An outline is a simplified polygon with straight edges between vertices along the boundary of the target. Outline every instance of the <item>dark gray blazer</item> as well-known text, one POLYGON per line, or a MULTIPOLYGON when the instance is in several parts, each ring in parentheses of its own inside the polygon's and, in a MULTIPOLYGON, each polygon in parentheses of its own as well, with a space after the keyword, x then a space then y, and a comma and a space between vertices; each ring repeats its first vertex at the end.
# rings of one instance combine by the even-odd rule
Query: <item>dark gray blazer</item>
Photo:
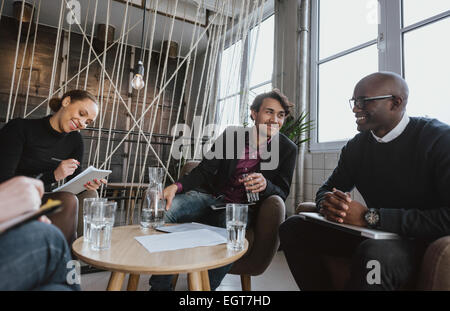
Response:
MULTIPOLYGON (((246 131, 243 127, 228 127, 224 132, 214 143, 209 152, 209 155, 217 150, 218 146, 222 145, 223 150, 233 155, 232 159, 226 158, 219 158, 206 155, 198 166, 191 171, 188 175, 181 177, 179 181, 182 185, 184 192, 191 190, 196 190, 212 194, 217 194, 217 191, 223 187, 233 174, 239 160, 237 155, 242 154, 243 144, 238 143, 238 135, 246 131), (232 141, 234 148, 230 153, 230 150, 226 150, 226 140, 232 141)), ((297 156, 297 146, 283 134, 279 133, 273 137, 271 141, 268 145, 268 156, 274 146, 278 143, 277 154, 279 159, 278 164, 275 169, 261 169, 261 163, 272 161, 271 157, 262 159, 257 171, 261 173, 266 178, 267 186, 265 190, 260 193, 260 198, 264 199, 272 195, 278 195, 285 201, 289 193, 297 156)))

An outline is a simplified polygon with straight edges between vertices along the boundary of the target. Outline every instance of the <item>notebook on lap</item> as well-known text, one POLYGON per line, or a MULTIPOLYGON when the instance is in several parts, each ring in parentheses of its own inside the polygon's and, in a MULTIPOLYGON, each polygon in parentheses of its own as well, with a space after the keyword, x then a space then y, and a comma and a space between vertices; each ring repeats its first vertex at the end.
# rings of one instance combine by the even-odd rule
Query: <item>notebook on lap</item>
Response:
POLYGON ((344 224, 335 223, 327 220, 321 215, 317 213, 313 212, 302 212, 298 215, 305 220, 320 224, 321 225, 327 226, 356 235, 373 239, 397 239, 401 237, 394 233, 388 232, 372 229, 356 226, 344 224))

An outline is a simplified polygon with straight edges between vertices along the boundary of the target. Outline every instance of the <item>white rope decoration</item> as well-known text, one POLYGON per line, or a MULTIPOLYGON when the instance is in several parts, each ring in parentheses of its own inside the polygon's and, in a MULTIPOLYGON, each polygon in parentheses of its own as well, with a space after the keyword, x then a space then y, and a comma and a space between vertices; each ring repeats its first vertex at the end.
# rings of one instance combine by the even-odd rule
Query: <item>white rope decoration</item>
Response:
MULTIPOLYGON (((183 31, 181 35, 181 42, 175 69, 169 76, 168 69, 168 57, 170 45, 168 45, 164 60, 160 56, 152 101, 147 104, 151 60, 155 29, 156 18, 159 1, 155 0, 157 4, 154 10, 153 27, 149 41, 149 59, 147 65, 145 90, 138 93, 135 109, 130 108, 120 92, 123 80, 124 66, 127 53, 126 49, 129 33, 139 22, 130 27, 130 23, 126 24, 128 17, 128 9, 129 1, 126 1, 126 10, 120 37, 108 46, 105 39, 104 50, 98 56, 92 45, 94 28, 97 12, 98 0, 96 0, 93 17, 94 21, 91 32, 91 39, 86 36, 87 21, 89 14, 89 7, 83 28, 77 20, 76 23, 83 37, 80 57, 78 67, 78 72, 69 79, 69 54, 67 57, 65 71, 67 76, 63 84, 55 91, 55 73, 57 66, 57 57, 61 40, 62 18, 64 10, 63 3, 61 7, 52 70, 52 80, 50 84, 49 96, 30 112, 28 113, 25 105, 24 117, 29 116, 40 106, 48 101, 55 94, 67 88, 68 83, 75 79, 78 87, 80 80, 80 75, 85 71, 84 90, 87 86, 90 65, 97 61, 101 69, 99 92, 100 116, 98 123, 100 127, 91 133, 98 135, 91 140, 91 144, 96 141, 95 155, 93 155, 92 163, 101 168, 110 167, 112 157, 130 135, 137 135, 137 142, 132 175, 132 182, 137 174, 141 182, 145 173, 147 160, 150 150, 160 166, 166 171, 165 178, 169 175, 170 181, 175 181, 168 171, 171 164, 170 157, 173 150, 175 139, 175 133, 172 134, 168 163, 163 163, 153 146, 152 141, 154 129, 156 122, 157 111, 161 111, 159 127, 159 134, 163 132, 162 128, 165 96, 165 90, 169 84, 173 83, 173 92, 171 96, 171 104, 167 128, 163 131, 169 134, 172 123, 178 79, 178 72, 184 67, 185 73, 181 90, 180 102, 176 114, 176 124, 179 120, 184 101, 186 102, 184 113, 186 123, 191 114, 193 120, 196 115, 200 103, 201 105, 201 125, 205 125, 208 120, 208 114, 211 109, 214 116, 217 106, 209 104, 214 94, 217 66, 220 54, 224 50, 227 34, 228 18, 224 12, 226 5, 232 5, 234 12, 235 2, 216 1, 216 14, 201 33, 199 20, 200 4, 198 6, 189 50, 185 56, 181 57, 181 50, 183 39, 183 31), (121 103, 130 117, 132 123, 123 136, 120 142, 116 144, 114 139, 110 139, 116 135, 112 130, 117 124, 119 107, 121 103), (203 62, 200 72, 196 71, 196 64, 198 45, 209 31, 210 35, 207 39, 207 44, 203 62), (112 73, 110 75, 106 69, 107 51, 116 44, 118 48, 116 52, 112 73), (106 150, 103 157, 100 152, 103 125, 109 120, 106 150), (199 94, 192 94, 193 80, 199 73, 200 77, 199 90, 204 90, 204 96, 201 103, 199 94), (89 49, 87 64, 82 70, 83 52, 85 43, 89 49), (142 131, 146 124, 143 120, 148 120, 150 136, 142 131), (141 168, 139 174, 135 171, 139 159, 141 168), (215 19, 222 20, 218 25, 213 24, 215 19), (139 107, 139 99, 142 95, 143 99, 142 105, 139 107), (152 117, 145 119, 149 112, 153 113, 152 117), (105 83, 108 83, 108 91, 106 96, 106 90, 105 83), (112 105, 111 111, 107 109, 112 105), (194 104, 193 110, 189 108, 194 104), (140 144, 141 140, 146 146, 140 144), (109 96, 112 89, 113 95, 109 96), (134 134, 136 129, 139 134, 134 134), (188 100, 184 100, 186 95, 188 100), (159 70, 162 65, 162 71, 159 70)), ((242 1, 241 6, 240 17, 237 25, 238 29, 234 37, 245 41, 250 26, 255 24, 257 19, 261 22, 262 8, 258 19, 255 14, 250 17, 249 10, 249 1, 242 1)), ((22 30, 20 25, 19 29, 18 42, 16 48, 16 56, 10 95, 7 118, 14 113, 14 107, 10 110, 14 86, 16 87, 14 106, 17 99, 22 73, 31 27, 29 27, 22 60, 22 66, 19 75, 19 80, 16 85, 14 77, 17 66, 20 38, 22 30)), ((41 0, 37 14, 38 18, 36 25, 28 82, 27 97, 25 102, 27 106, 31 78, 34 53, 38 28, 41 0)), ((168 42, 172 41, 175 19, 179 0, 175 0, 173 14, 167 38, 168 42)), ((238 66, 231 66, 230 72, 239 71, 242 66, 242 48, 238 66)), ((233 40, 235 14, 233 12, 232 19, 230 41, 233 40)), ((110 13, 110 0, 108 0, 108 8, 106 26, 108 31, 110 13)), ((195 151, 199 147, 201 131, 195 141, 195 151)), ((265 0, 258 0, 253 2, 253 11, 257 6, 257 2, 265 3, 265 0)), ((69 27, 68 42, 70 48, 71 27, 69 27)), ((22 16, 24 8, 24 0, 22 0, 22 16)), ((145 38, 145 46, 147 46, 148 34, 145 38)), ((228 86, 231 87, 231 81, 227 81, 228 86)), ((146 48, 142 52, 145 58, 146 48)), ((94 153, 90 150, 89 157, 94 153)), ((183 15, 186 20, 186 10, 183 15)), ((3 9, 4 0, 0 11, 3 9)), ((129 166, 132 161, 127 161, 129 166)), ((149 19, 147 26, 151 24, 149 19)), ((252 62, 250 68, 254 67, 252 62)))
MULTIPOLYGON (((224 25, 224 21, 222 21, 218 27, 218 34, 215 42, 216 46, 212 62, 210 62, 210 69, 208 73, 208 86, 206 90, 207 91, 205 96, 203 105, 202 114, 203 121, 202 126, 203 130, 206 126, 206 123, 209 119, 208 115, 211 105, 206 104, 210 101, 210 97, 213 91, 215 74, 216 72, 217 64, 219 53, 220 42, 221 42, 220 38, 222 35, 225 39, 225 31, 226 27, 224 25), (223 30, 223 35, 222 33, 223 30)), ((222 19, 226 16, 223 14, 222 19)))
MULTIPOLYGON (((106 67, 106 59, 107 53, 103 53, 102 67, 106 69, 103 69, 100 77, 101 87, 100 86, 101 92, 101 97, 99 110, 103 112, 104 98, 104 87, 105 81, 104 76, 106 72, 107 74, 106 67)), ((111 0, 108 0, 107 10, 106 27, 106 36, 104 42, 104 50, 106 50, 108 39, 108 35, 110 16, 110 10, 111 0)), ((98 133, 98 139, 96 153, 97 162, 96 163, 96 167, 100 166, 99 165, 100 149, 101 127, 101 126, 99 126, 98 133)), ((102 126, 103 125, 103 116, 100 112, 100 118, 99 122, 102 126)), ((112 79, 108 82, 112 83, 112 79)), ((105 108, 106 112, 107 108, 105 108)))
POLYGON ((25 1, 23 0, 22 0, 22 4, 21 11, 19 29, 18 33, 17 38, 16 50, 14 63, 13 67, 13 71, 11 83, 10 92, 7 110, 6 121, 7 122, 9 121, 10 113, 10 108, 12 99, 13 91, 15 80, 15 76, 17 64, 18 53, 20 45, 20 40, 22 29, 23 14, 24 10, 24 5, 25 1))
MULTIPOLYGON (((139 126, 138 122, 130 112, 116 86, 114 86, 114 91, 117 93, 119 98, 126 108, 130 114, 131 118, 135 124, 133 126, 133 130, 137 125, 140 132, 149 145, 149 143, 150 143, 139 126)), ((98 61, 105 75, 110 82, 112 83, 111 78, 104 67, 99 59, 98 56, 95 51, 91 52, 95 55, 94 56, 98 61)), ((164 169, 166 169, 158 156, 154 150, 152 146, 150 146, 151 149, 159 163, 163 166, 164 169)), ((146 110, 147 111, 154 104, 155 100, 159 99, 160 94, 158 94, 157 98, 154 99, 150 105, 146 110)), ((84 38, 87 39, 86 35, 80 25, 77 23, 84 38)), ((174 75, 172 75, 168 82, 164 85, 163 91, 167 86, 170 82, 174 75)), ((102 168, 104 167, 105 163, 102 163, 102 168)), ((173 182, 173 178, 172 178, 169 173, 169 176, 172 180, 173 182)), ((129 134, 132 130, 131 129, 128 133, 129 136, 129 134)), ((90 45, 91 49, 92 51, 92 45, 91 47, 90 45)), ((123 139, 122 141, 119 145, 123 142, 123 139)), ((179 70, 179 68, 176 69, 179 70)))
MULTIPOLYGON (((120 49, 119 62, 119 66, 117 70, 118 74, 117 76, 116 85, 117 85, 119 81, 119 89, 123 89, 122 88, 123 75, 125 67, 125 61, 127 54, 125 43, 129 42, 128 41, 128 34, 125 41, 125 37, 122 38, 119 49, 120 49), (125 46, 125 54, 123 52, 125 46)), ((114 113, 117 102, 117 96, 118 95, 114 94, 113 103, 113 110, 111 118, 110 127, 108 134, 108 139, 105 155, 105 159, 109 151, 111 139, 112 136, 112 147, 114 144, 115 133, 112 135, 112 127, 116 128, 118 117, 118 113, 114 113)), ((126 4, 125 16, 122 27, 121 33, 125 33, 126 20, 128 19, 128 28, 130 22, 128 18, 128 1, 126 4)), ((106 168, 110 169, 111 161, 109 161, 106 168)))
MULTIPOLYGON (((244 43, 241 37, 242 32, 244 32, 244 25, 243 21, 245 17, 246 11, 248 14, 248 10, 245 10, 246 6, 244 5, 249 1, 242 1, 241 6, 239 12, 239 16, 237 30, 233 39, 233 31, 231 32, 229 44, 227 45, 231 46, 237 42, 238 42, 238 39, 241 40, 241 50, 243 49, 244 43)), ((226 86, 226 90, 225 94, 230 94, 230 90, 232 81, 231 77, 235 77, 238 73, 240 82, 241 61, 236 65, 234 65, 235 58, 236 56, 236 52, 237 46, 233 45, 232 56, 231 55, 232 63, 229 69, 228 78, 229 76, 226 86)), ((225 108, 226 100, 223 100, 220 107, 220 116, 224 116, 223 112, 225 108)), ((239 53, 239 59, 240 61, 243 53, 239 53)), ((234 27, 234 23, 232 23, 232 30, 234 27)), ((229 123, 229 120, 226 120, 226 123, 229 123)))
POLYGON ((2 0, 2 3, 0 7, 0 22, 1 20, 1 19, 3 11, 5 0, 2 0))
MULTIPOLYGON (((175 96, 176 92, 175 91, 177 86, 178 78, 178 72, 174 79, 174 85, 171 100, 170 102, 172 103, 170 110, 168 121, 168 123, 166 131, 167 135, 170 135, 171 122, 175 100, 175 96)), ((184 31, 185 27, 182 27, 182 29, 179 47, 177 53, 177 65, 178 67, 180 56, 181 58, 181 48, 183 45, 183 39, 184 31)), ((186 20, 186 7, 184 7, 184 13, 183 22, 187 21, 186 20)), ((181 110, 181 105, 179 105, 178 109, 181 110)), ((175 123, 176 125, 178 122, 178 117, 175 123)))
POLYGON ((32 22, 34 15, 35 7, 35 3, 33 3, 32 11, 30 19, 30 24, 29 22, 28 29, 25 44, 23 49, 22 58, 19 74, 16 88, 15 93, 13 104, 11 112, 11 118, 13 118, 16 104, 19 91, 19 87, 20 87, 23 70, 25 59, 27 52, 29 38, 31 30, 32 22))
MULTIPOLYGON (((141 128, 144 124, 144 114, 147 96, 148 84, 148 80, 150 75, 150 71, 152 55, 152 48, 153 44, 155 27, 153 27, 151 39, 149 43, 148 50, 149 55, 147 63, 146 81, 144 90, 143 95, 143 101, 142 105, 140 122, 139 123, 141 128)), ((140 154, 141 150, 141 135, 139 135, 137 141, 136 146, 135 157, 134 161, 132 174, 131 181, 134 181, 136 172, 137 159, 140 154)), ((141 160, 140 166, 142 167, 141 174, 142 176, 145 169, 145 165, 142 165, 142 157, 140 157, 140 162, 141 160)), ((142 59, 143 60, 145 59, 146 49, 140 52, 143 54, 142 59)), ((156 14, 157 8, 155 11, 153 22, 155 25, 156 21, 156 14)), ((129 200, 131 200, 131 195, 134 187, 132 186, 131 188, 129 200)), ((136 117, 137 113, 138 101, 136 101, 136 117)), ((151 132, 149 141, 151 141, 153 135, 151 132)), ((145 157, 147 159, 148 147, 147 149, 145 157)), ((157 72, 159 72, 160 68, 158 64, 157 72)), ((165 31, 166 23, 164 27, 164 33, 165 31)), ((168 3, 167 7, 166 11, 168 11, 168 3)), ((148 25, 150 25, 150 21, 148 21, 148 25)), ((128 167, 130 163, 128 160, 128 167)), ((135 202, 138 200, 135 198, 135 202)), ((146 10, 145 6, 143 9, 146 10)), ((145 38, 147 41, 147 36, 145 38)), ((164 40, 164 34, 163 37, 164 40)), ((139 92, 138 95, 139 98, 139 92)))
POLYGON ((36 42, 38 30, 39 21, 40 17, 40 11, 42 0, 39 1, 37 16, 36 20, 35 31, 33 41, 33 45, 30 63, 29 75, 28 80, 26 96, 23 116, 25 119, 26 115, 30 87, 32 74, 34 59, 36 42))
MULTIPOLYGON (((65 73, 65 79, 66 81, 69 73, 70 54, 71 36, 71 32, 72 24, 69 24, 68 36, 67 41, 68 41, 67 46, 66 64, 65 73)), ((65 84, 63 93, 66 93, 67 91, 67 84, 65 84)), ((61 84, 64 84, 64 80, 63 83, 61 84)))
MULTIPOLYGON (((86 70, 85 79, 84 90, 88 89, 87 88, 88 79, 89 73, 91 53, 93 49, 92 46, 94 36, 94 32, 96 21, 97 14, 98 0, 96 0, 94 12, 94 16, 93 21, 91 32, 91 39, 89 45, 88 62, 87 60, 88 65, 86 70)), ((85 39, 87 40, 86 36, 84 34, 85 39)), ((74 16, 76 20, 76 16, 74 14, 74 16)), ((66 2, 67 4, 67 0, 65 0, 66 2)), ((79 22, 77 21, 76 21, 77 23, 79 22)), ((107 51, 103 52, 106 53, 106 52, 107 51)))
MULTIPOLYGON (((84 46, 85 42, 83 39, 82 42, 80 53, 79 61, 78 72, 80 72, 83 58, 84 46)), ((90 10, 91 0, 89 0, 87 10, 85 21, 84 29, 86 32, 87 28, 87 23, 89 15, 90 10)), ((78 89, 79 85, 80 75, 79 76, 78 74, 75 88, 78 89)))
MULTIPOLYGON (((171 77, 168 80, 160 91, 160 93, 153 99, 152 103, 148 106, 144 112, 144 116, 147 112, 159 98, 161 93, 167 86, 176 74, 174 72, 171 77)), ((119 144, 108 157, 110 157, 116 152, 118 148, 128 136, 133 129, 138 125, 137 121, 133 118, 132 118, 134 123, 133 127, 130 130, 125 136, 119 144)), ((204 35, 211 25, 210 23, 205 29, 201 36, 197 40, 193 47, 188 53, 188 55, 190 55, 195 47, 198 45, 203 35, 204 35)), ((164 165, 154 151, 153 147, 150 145, 150 147, 155 155, 156 158, 162 167, 167 171, 166 167, 164 165)), ((185 58, 176 69, 175 71, 179 70, 184 63, 187 59, 188 58, 185 58)), ((170 174, 168 172, 168 175, 172 182, 174 182, 174 181, 170 174)), ((144 135, 144 137, 148 143, 146 144, 150 144, 149 141, 148 141, 144 135)), ((142 135, 142 129, 138 128, 142 135)))
MULTIPOLYGON (((87 65, 77 73, 71 78, 66 81, 62 86, 55 91, 53 92, 52 97, 58 93, 63 89, 63 87, 67 85, 80 75, 85 71, 86 71, 89 66, 98 61, 99 60, 95 59, 91 61, 89 60, 87 65)), ((49 98, 47 98, 40 103, 28 113, 27 112, 26 118, 49 100, 49 98)), ((109 50, 123 38, 121 37, 116 40, 104 51, 99 54, 98 57, 102 56, 103 54, 109 50)), ((140 23, 138 22, 128 29, 125 35, 127 35, 140 23)))
MULTIPOLYGON (((213 109, 211 113, 214 123, 216 120, 215 116, 218 102, 217 100, 217 96, 218 84, 216 80, 215 95, 213 109)), ((222 53, 224 50, 225 45, 228 23, 228 17, 225 17, 225 26, 223 38, 222 43, 220 50, 222 53)), ((231 26, 233 25, 234 20, 234 16, 235 10, 234 1, 232 1, 228 4, 231 6, 232 17, 231 26)), ((218 55, 219 57, 218 61, 220 61, 222 55, 218 55)), ((218 133, 214 133, 215 136, 218 133)), ((216 69, 217 67, 217 63, 216 63, 216 69)), ((232 28, 229 30, 232 31, 232 28)))
MULTIPOLYGON (((59 22, 57 30, 56 40, 55 47, 53 63, 52 70, 52 75, 50 83, 48 99, 49 100, 51 99, 53 95, 52 95, 54 87, 54 80, 55 82, 57 63, 58 59, 60 42, 62 25, 64 9, 64 4, 62 1, 61 4, 59 19, 59 22)), ((47 106, 47 112, 45 113, 49 114, 50 112, 50 108, 51 107, 47 106)))
MULTIPOLYGON (((202 111, 200 115, 201 119, 200 120, 201 128, 203 129, 207 118, 205 112, 208 107, 207 103, 212 84, 211 83, 211 72, 212 68, 215 72, 215 65, 212 66, 217 60, 218 49, 220 41, 217 36, 221 27, 220 25, 216 26, 212 35, 213 41, 210 58, 209 66, 207 71, 207 75, 205 85, 205 94, 203 100, 202 111)), ((198 135, 196 139, 196 145, 194 149, 194 156, 197 156, 197 151, 200 146, 201 139, 203 135, 202 131, 198 131, 198 135)))
MULTIPOLYGON (((184 81, 180 98, 180 103, 178 112, 177 121, 178 122, 181 108, 181 104, 183 100, 186 83, 188 74, 189 74, 189 69, 191 58, 191 57, 189 53, 183 58, 188 61, 187 62, 184 81)), ((190 46, 189 50, 192 51, 193 47, 194 39, 198 29, 200 28, 199 25, 198 19, 200 10, 200 5, 198 5, 197 8, 196 16, 194 24, 194 29, 191 38, 190 46)), ((195 48, 194 65, 195 67, 195 61, 197 50, 197 46, 195 48)), ((170 149, 169 155, 172 153, 173 145, 172 143, 171 147, 171 151, 170 149)), ((177 64, 177 68, 181 68, 181 67, 178 61, 177 64)), ((143 173, 140 177, 140 181, 142 182, 143 177, 143 173)), ((172 138, 172 141, 174 141, 175 137, 175 132, 172 138)), ((146 155, 148 154, 148 146, 147 148, 146 155)), ((181 52, 181 45, 180 47, 180 54, 181 52)), ((146 157, 144 162, 145 164, 146 162, 146 157)))
MULTIPOLYGON (((143 100, 141 112, 140 116, 141 118, 140 125, 143 126, 145 125, 144 113, 147 101, 147 92, 149 84, 148 82, 150 75, 151 62, 152 58, 153 51, 152 49, 153 45, 156 22, 157 15, 156 14, 159 4, 158 0, 157 2, 154 14, 152 32, 151 39, 148 47, 149 53, 149 58, 147 62, 147 73, 145 86, 143 94, 143 100)), ((136 171, 137 159, 138 155, 141 155, 137 152, 141 152, 140 135, 139 135, 136 143, 137 147, 135 154, 135 159, 133 167, 132 176, 131 180, 135 181, 134 180, 135 175, 136 171)), ((157 73, 155 81, 155 86, 153 92, 153 98, 155 97, 160 70, 161 62, 161 58, 163 46, 161 45, 159 54, 160 56, 158 60, 158 66, 156 71, 157 73)), ((155 117, 152 122, 149 123, 149 130, 151 127, 150 136, 150 143, 153 136, 153 131, 155 123, 157 113, 154 113, 155 117)), ((142 164, 142 157, 139 157, 141 167, 142 167, 140 176, 143 176, 146 167, 142 164)), ((167 20, 164 24, 163 37, 163 41, 166 33, 167 20)), ((149 150, 150 145, 146 147, 145 157, 145 161, 146 161, 149 150)), ((152 108, 152 112, 158 111, 158 101, 154 108, 152 108)), ((169 3, 167 1, 166 12, 169 10, 169 3)), ((128 166, 131 164, 128 162, 128 166)), ((141 180, 141 178, 138 179, 141 180)))

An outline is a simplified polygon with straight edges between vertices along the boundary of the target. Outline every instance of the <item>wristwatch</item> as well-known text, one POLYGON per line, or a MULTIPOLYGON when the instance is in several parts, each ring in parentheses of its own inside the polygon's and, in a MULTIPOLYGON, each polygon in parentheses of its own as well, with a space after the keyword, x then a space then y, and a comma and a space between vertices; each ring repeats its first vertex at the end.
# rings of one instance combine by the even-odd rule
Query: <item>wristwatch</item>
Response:
POLYGON ((370 208, 369 209, 365 214, 364 217, 368 227, 371 228, 375 228, 379 226, 380 220, 380 214, 378 209, 370 208))

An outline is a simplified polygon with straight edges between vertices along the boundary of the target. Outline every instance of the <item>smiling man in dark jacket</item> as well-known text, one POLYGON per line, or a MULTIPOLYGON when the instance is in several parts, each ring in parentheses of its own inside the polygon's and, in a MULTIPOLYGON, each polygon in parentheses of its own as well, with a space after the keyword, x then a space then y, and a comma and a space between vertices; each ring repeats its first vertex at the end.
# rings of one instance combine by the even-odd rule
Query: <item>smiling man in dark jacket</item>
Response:
MULTIPOLYGON (((278 195, 285 201, 289 192, 296 160, 297 146, 279 131, 292 105, 282 93, 275 89, 270 92, 258 95, 251 106, 251 116, 255 123, 254 127, 250 128, 236 127, 229 127, 224 132, 215 142, 200 164, 189 174, 180 178, 180 180, 164 189, 164 196, 167 201, 167 211, 165 215, 165 221, 171 223, 198 222, 225 227, 225 210, 212 210, 210 206, 225 203, 247 203, 246 191, 251 191, 259 194, 259 202, 273 195, 278 195), (249 173, 247 180, 240 179, 243 173, 249 173)), ((150 283, 152 290, 170 290, 172 276, 152 276, 150 283)), ((209 276, 212 290, 218 287, 223 278, 232 266, 231 265, 209 271, 209 276)), ((248 222, 251 225, 258 208, 258 204, 249 208, 248 222)))

